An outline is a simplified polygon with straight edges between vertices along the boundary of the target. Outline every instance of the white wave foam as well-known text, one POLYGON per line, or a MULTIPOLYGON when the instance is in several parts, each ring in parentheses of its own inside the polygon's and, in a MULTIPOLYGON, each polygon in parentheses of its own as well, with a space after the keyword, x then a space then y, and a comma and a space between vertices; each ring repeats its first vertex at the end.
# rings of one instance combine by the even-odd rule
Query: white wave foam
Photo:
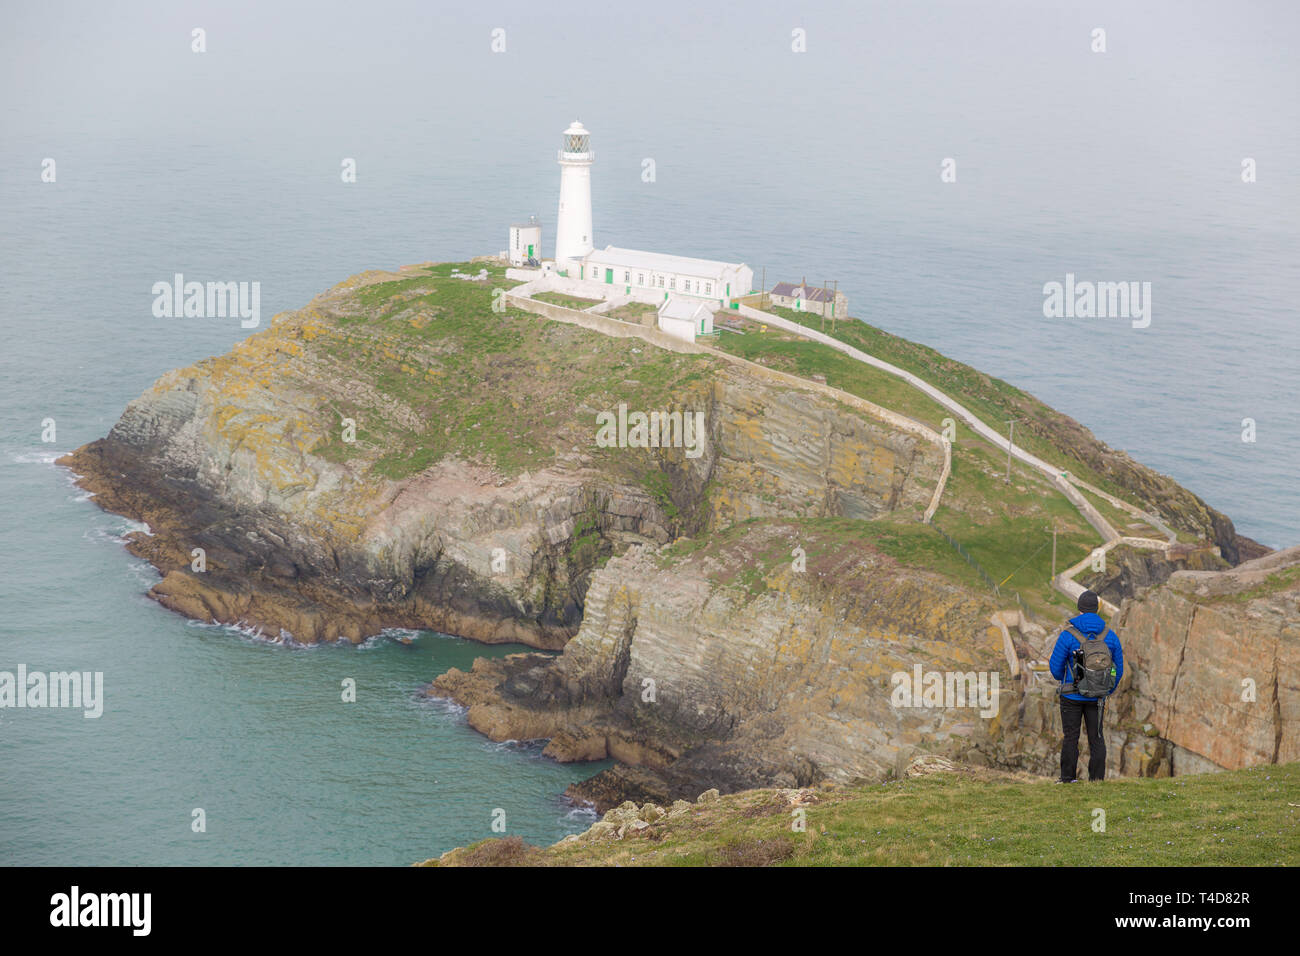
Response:
POLYGON ((464 720, 468 712, 468 708, 447 697, 437 696, 427 691, 417 695, 417 701, 435 711, 464 720))
POLYGON ((129 543, 131 534, 142 533, 148 536, 154 536, 146 523, 114 516, 107 525, 100 524, 89 527, 82 533, 82 538, 86 540, 106 540, 121 545, 129 543))
POLYGON ((127 530, 122 533, 140 532, 150 537, 155 536, 147 522, 134 520, 127 518, 121 518, 120 520, 127 530))
POLYGON ((11 460, 16 463, 23 464, 42 464, 53 465, 57 459, 67 454, 67 452, 59 452, 41 451, 39 452, 28 452, 15 454, 11 454, 11 460))
POLYGON ((161 574, 150 562, 139 559, 127 564, 127 574, 141 584, 146 591, 163 578, 161 574))
POLYGON ((272 634, 259 625, 253 625, 241 620, 236 622, 227 624, 213 620, 206 622, 188 618, 186 625, 207 630, 220 630, 238 637, 247 642, 298 649, 306 649, 315 646, 298 642, 289 631, 282 629, 276 634, 272 634))
POLYGON ((584 801, 580 804, 566 798, 572 804, 560 819, 560 823, 580 823, 588 825, 597 821, 601 816, 596 809, 594 804, 584 801))
POLYGON ((548 759, 543 757, 544 741, 540 739, 534 740, 526 740, 508 739, 503 741, 486 741, 481 744, 481 749, 490 753, 511 753, 531 759, 548 759))

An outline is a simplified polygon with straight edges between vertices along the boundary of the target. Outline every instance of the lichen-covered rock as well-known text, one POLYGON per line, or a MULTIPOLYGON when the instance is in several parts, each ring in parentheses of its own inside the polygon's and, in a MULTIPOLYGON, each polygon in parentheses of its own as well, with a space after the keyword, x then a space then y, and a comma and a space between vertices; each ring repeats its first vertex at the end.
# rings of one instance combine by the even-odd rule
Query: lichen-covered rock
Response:
POLYGON ((666 818, 671 819, 676 819, 691 814, 693 809, 692 805, 689 801, 678 799, 673 802, 666 814, 666 818))
MULTIPOLYGON (((437 278, 423 268, 354 277, 239 343, 229 354, 168 373, 129 406, 108 435, 65 458, 101 506, 148 523, 154 535, 136 535, 129 546, 164 573, 151 596, 190 618, 251 625, 304 642, 362 639, 387 627, 430 628, 482 641, 558 649, 578 630, 591 574, 603 561, 635 544, 655 545, 750 518, 783 515, 873 517, 901 510, 920 514, 932 495, 943 464, 940 448, 809 388, 791 388, 710 356, 669 352, 492 306, 492 284, 437 278), (696 456, 683 447, 609 448, 596 445, 596 415, 621 403, 652 410, 686 408, 704 415, 705 441, 696 456), (205 550, 205 569, 191 566, 194 548, 205 550)), ((598 758, 607 741, 577 735, 570 759, 598 758)))
MULTIPOLYGON (((1112 624, 1120 637, 1125 654, 1125 677, 1105 706, 1103 726, 1107 745, 1108 773, 1159 777, 1300 760, 1300 551, 1299 547, 1272 553, 1226 570, 1174 570, 1160 583, 1125 601, 1112 624)), ((1061 727, 1056 681, 1032 676, 1004 696, 997 720, 953 748, 963 759, 1046 774, 1058 773, 1061 727)), ((1080 767, 1086 766, 1088 750, 1085 733, 1080 736, 1080 767)), ((1047 645, 1055 642, 1056 632, 1047 634, 1047 645)))
POLYGON ((899 761, 952 736, 968 736, 979 709, 894 705, 895 674, 915 671, 1005 672, 1001 637, 988 626, 989 599, 937 575, 902 565, 877 551, 856 533, 760 522, 741 527, 705 546, 633 547, 593 575, 582 627, 558 658, 529 655, 476 662, 471 672, 453 670, 434 681, 434 689, 467 705, 469 724, 497 739, 580 734, 603 736, 610 756, 641 771, 634 781, 619 767, 570 788, 570 793, 606 808, 625 794, 659 804, 714 788, 728 792, 758 786, 801 789, 823 780, 885 779, 897 772, 899 761), (806 569, 796 572, 788 559, 793 539, 806 551, 806 569))
MULTIPOLYGON (((672 352, 492 306, 494 284, 440 278, 425 267, 351 278, 223 355, 168 374, 128 407, 108 436, 64 458, 103 507, 149 523, 128 545, 163 573, 151 596, 190 618, 252 625, 305 642, 362 639, 387 627, 431 628, 487 642, 518 642, 564 653, 488 659, 438 677, 432 690, 465 704, 470 725, 495 739, 548 739, 546 754, 562 761, 613 759, 617 765, 570 790, 603 810, 634 798, 587 833, 605 839, 646 827, 644 804, 683 815, 682 797, 765 785, 798 794, 823 781, 881 780, 902 773, 915 754, 964 749, 972 762, 1049 771, 1059 736, 1054 692, 1028 677, 987 718, 967 709, 893 705, 891 674, 925 670, 996 673, 1012 688, 989 594, 882 554, 861 519, 903 521, 921 516, 944 468, 941 450, 887 417, 713 355, 672 352), (697 457, 678 447, 604 449, 594 441, 596 414, 619 406, 701 411, 707 440, 697 457), (796 548, 808 559, 797 571, 790 560, 796 548)), ((1130 606, 1120 621, 1134 664, 1107 738, 1121 772, 1154 773, 1295 755, 1295 617, 1292 597, 1243 598, 1247 586, 1177 574, 1130 606), (1229 699, 1248 678, 1259 695, 1250 705, 1229 699)), ((1055 439, 1172 521, 1215 540, 1230 563, 1252 546, 1193 494, 1104 446, 1063 416, 1055 439)), ((1145 558, 1122 565, 1109 587, 1120 593, 1163 582, 1170 569, 1145 558)), ((1041 653, 1054 636, 1025 624, 1012 652, 1041 653)))
POLYGON ((587 840, 612 839, 619 836, 619 825, 608 821, 598 821, 582 834, 579 835, 580 839, 587 840))
POLYGON ((1192 765, 1196 756, 1214 766, 1230 769, 1300 759, 1300 550, 1299 546, 1260 558, 1224 572, 1179 571, 1163 586, 1126 605, 1118 622, 1126 642, 1126 658, 1133 661, 1128 705, 1135 720, 1153 724, 1162 738, 1187 752, 1184 763, 1192 765))

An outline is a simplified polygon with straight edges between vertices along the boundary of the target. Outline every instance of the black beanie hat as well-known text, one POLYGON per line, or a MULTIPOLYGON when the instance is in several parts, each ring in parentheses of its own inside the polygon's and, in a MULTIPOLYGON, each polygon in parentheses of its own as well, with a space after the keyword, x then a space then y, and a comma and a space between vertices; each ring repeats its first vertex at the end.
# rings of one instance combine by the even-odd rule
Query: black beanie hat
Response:
POLYGON ((1079 597, 1077 603, 1077 607, 1080 612, 1091 612, 1095 613, 1099 607, 1099 596, 1094 592, 1090 590, 1085 590, 1079 597))

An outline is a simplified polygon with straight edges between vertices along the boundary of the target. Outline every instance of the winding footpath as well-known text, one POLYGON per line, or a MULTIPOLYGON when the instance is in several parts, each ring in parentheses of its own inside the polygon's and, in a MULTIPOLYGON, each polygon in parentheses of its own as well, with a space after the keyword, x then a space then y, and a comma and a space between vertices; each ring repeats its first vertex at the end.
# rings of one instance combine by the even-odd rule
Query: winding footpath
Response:
MULTIPOLYGON (((741 304, 738 312, 748 318, 826 345, 863 363, 900 378, 950 411, 980 437, 1048 477, 1102 538, 1102 544, 1079 563, 1058 574, 1053 580, 1053 586, 1074 601, 1085 589, 1073 579, 1103 554, 1120 545, 1168 551, 1176 541, 1176 534, 1161 519, 1086 482, 1016 446, 943 391, 908 371, 853 347, 842 341, 783 317, 741 304), (1166 540, 1123 536, 1114 527, 1081 492, 1080 488, 1100 497, 1112 505, 1150 524, 1166 536, 1166 540)), ((1118 613, 1118 608, 1109 602, 1102 601, 1109 614, 1118 613)))
MULTIPOLYGON (((737 313, 751 320, 823 344, 867 365, 901 379, 949 411, 979 437, 1047 477, 1098 534, 1103 542, 1081 561, 1056 575, 1051 584, 1074 602, 1085 589, 1073 579, 1115 547, 1122 545, 1167 552, 1176 541, 1176 534, 1161 519, 1074 476, 1015 445, 948 394, 913 373, 819 331, 780 316, 741 304, 737 313), (1122 535, 1082 493, 1081 488, 1158 529, 1166 540, 1122 535)), ((512 305, 554 320, 578 325, 620 337, 639 337, 656 346, 679 352, 710 354, 794 386, 818 391, 941 446, 945 464, 923 521, 929 523, 937 509, 951 471, 951 444, 941 433, 909 417, 833 387, 778 371, 706 345, 676 339, 659 330, 599 314, 612 306, 609 302, 581 311, 547 303, 531 297, 540 291, 567 291, 560 283, 548 277, 535 279, 504 293, 512 305)), ((1102 609, 1111 615, 1119 613, 1117 606, 1102 600, 1102 609)), ((1019 610, 996 613, 1005 636, 1004 616, 1019 610)), ((1019 670, 1012 651, 1008 653, 1014 671, 1019 670)))

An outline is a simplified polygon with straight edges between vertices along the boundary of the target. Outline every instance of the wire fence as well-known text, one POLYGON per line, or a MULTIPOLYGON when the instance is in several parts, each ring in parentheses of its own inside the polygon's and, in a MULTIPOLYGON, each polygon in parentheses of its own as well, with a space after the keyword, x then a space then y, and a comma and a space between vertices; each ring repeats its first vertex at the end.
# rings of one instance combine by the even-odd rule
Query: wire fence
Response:
POLYGON ((1018 591, 1008 591, 1004 596, 1002 588, 959 541, 932 520, 931 524, 966 562, 977 572, 980 577, 998 597, 1012 597, 1021 611, 1028 610, 1018 591))

